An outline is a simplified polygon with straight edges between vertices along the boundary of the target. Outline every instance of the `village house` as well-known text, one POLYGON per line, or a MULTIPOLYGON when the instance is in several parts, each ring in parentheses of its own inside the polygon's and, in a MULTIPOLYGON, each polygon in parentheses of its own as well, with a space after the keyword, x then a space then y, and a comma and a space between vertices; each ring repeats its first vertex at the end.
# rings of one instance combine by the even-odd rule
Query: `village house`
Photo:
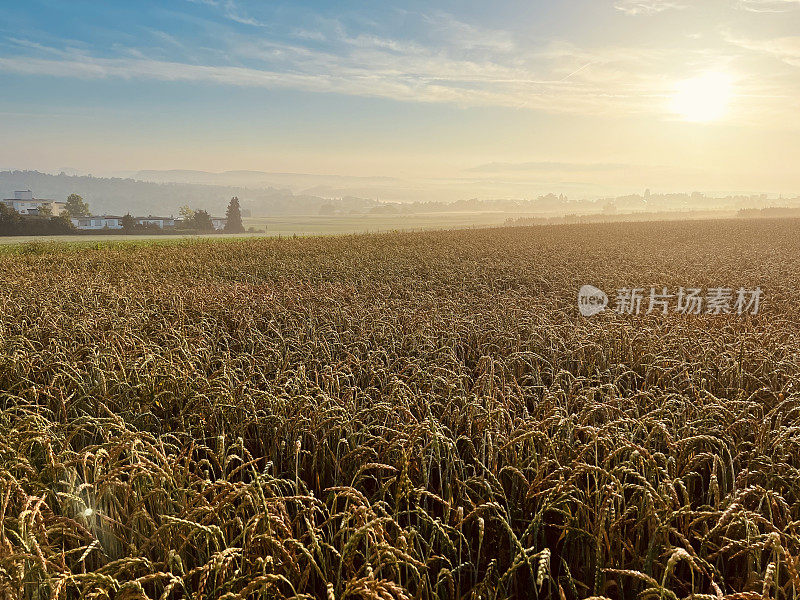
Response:
MULTIPOLYGON (((227 222, 227 217, 215 217, 211 216, 210 219, 213 227, 215 231, 223 231, 227 222)), ((187 225, 185 219, 175 219, 175 223, 179 225, 187 225)))
POLYGON ((162 229, 169 228, 174 228, 176 223, 176 219, 172 217, 158 217, 149 215, 148 217, 136 217, 135 219, 137 224, 142 225, 154 225, 162 229))
POLYGON ((117 216, 103 215, 101 216, 93 216, 75 217, 71 218, 71 222, 77 229, 86 230, 118 229, 122 229, 122 216, 117 216))
POLYGON ((13 198, 4 199, 0 201, 3 204, 21 214, 35 216, 45 214, 49 214, 53 216, 58 216, 65 210, 66 202, 35 198, 31 190, 25 190, 21 191, 15 191, 13 198))
MULTIPOLYGON (((118 230, 123 228, 122 223, 123 217, 119 216, 105 215, 91 215, 93 216, 78 217, 70 219, 72 223, 77 229, 84 230, 94 230, 111 229, 118 230)), ((179 219, 171 217, 163 217, 149 216, 147 217, 134 217, 134 222, 138 225, 151 226, 155 226, 161 229, 172 229, 183 222, 179 219)), ((227 219, 223 217, 211 217, 213 227, 216 231, 220 231, 224 230, 227 219)))
MULTIPOLYGON (((83 230, 98 230, 107 229, 118 230, 123 228, 123 217, 110 215, 77 217, 71 219, 72 224, 78 229, 83 230)), ((134 217, 134 222, 138 225, 148 225, 155 226, 162 229, 175 227, 175 219, 171 217, 161 217, 149 216, 147 217, 134 217)))
MULTIPOLYGON (((22 215, 31 216, 49 215, 58 216, 65 213, 66 207, 66 202, 35 198, 31 190, 14 191, 14 197, 1 200, 0 202, 22 215)), ((116 215, 89 215, 69 218, 72 224, 77 229, 86 231, 101 230, 123 230, 123 217, 116 215)), ((132 217, 137 225, 155 227, 162 229, 172 229, 181 224, 181 220, 173 217, 166 217, 149 215, 145 217, 132 217)), ((210 217, 215 231, 224 230, 227 219, 223 217, 210 217)))

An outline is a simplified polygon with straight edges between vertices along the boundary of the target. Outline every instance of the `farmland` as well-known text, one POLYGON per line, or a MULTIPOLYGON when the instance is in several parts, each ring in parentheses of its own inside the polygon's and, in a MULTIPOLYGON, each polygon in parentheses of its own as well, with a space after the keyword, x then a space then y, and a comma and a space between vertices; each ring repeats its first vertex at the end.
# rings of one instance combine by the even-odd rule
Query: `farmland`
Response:
POLYGON ((551 226, 276 239, 258 238, 197 243, 30 246, 0 256, 0 598, 164 598, 567 598, 796 598, 800 585, 800 258, 799 221, 743 220, 551 226), (758 315, 600 314, 587 320, 577 312, 576 291, 586 283, 608 291, 624 287, 762 287, 765 296, 758 315))

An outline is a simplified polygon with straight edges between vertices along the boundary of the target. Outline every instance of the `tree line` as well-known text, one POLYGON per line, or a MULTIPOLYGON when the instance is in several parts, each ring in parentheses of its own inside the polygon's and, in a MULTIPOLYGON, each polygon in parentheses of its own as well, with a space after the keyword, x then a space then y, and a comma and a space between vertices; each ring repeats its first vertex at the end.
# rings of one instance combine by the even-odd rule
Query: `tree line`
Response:
MULTIPOLYGON (((37 215, 23 215, 5 204, 0 204, 0 236, 27 235, 63 235, 79 233, 72 223, 71 218, 87 217, 91 214, 89 206, 79 194, 72 193, 67 198, 62 215, 52 216, 47 205, 40 206, 37 215)), ((211 233, 215 231, 211 215, 206 210, 194 210, 187 206, 183 206, 180 211, 182 219, 176 230, 183 232, 211 233)), ((242 223, 241 211, 238 197, 234 196, 229 203, 226 212, 226 222, 222 232, 229 233, 243 233, 245 229, 242 223)), ((143 232, 159 232, 164 230, 154 224, 139 224, 131 214, 127 213, 121 219, 122 233, 143 232)))
MULTIPOLYGON (((186 204, 180 208, 181 223, 185 229, 193 229, 202 232, 210 232, 215 231, 211 215, 206 210, 194 210, 186 204)), ((234 196, 229 203, 226 212, 226 221, 223 231, 226 233, 243 233, 245 230, 242 221, 241 210, 238 197, 234 196)))
POLYGON ((75 229, 68 217, 43 215, 31 216, 23 216, 13 209, 0 203, 0 236, 27 235, 35 236, 44 235, 65 235, 75 233, 75 229))

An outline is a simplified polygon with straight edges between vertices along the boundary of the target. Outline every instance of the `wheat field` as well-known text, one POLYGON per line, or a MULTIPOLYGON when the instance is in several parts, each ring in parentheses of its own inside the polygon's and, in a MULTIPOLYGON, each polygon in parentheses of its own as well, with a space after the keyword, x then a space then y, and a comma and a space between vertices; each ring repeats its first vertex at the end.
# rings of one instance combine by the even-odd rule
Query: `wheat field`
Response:
POLYGON ((800 239, 797 221, 720 221, 501 228, 479 230, 68 248, 32 243, 0 257, 0 599, 189 599, 341 598, 389 599, 513 598, 796 599, 800 589, 800 239), (609 311, 586 320, 577 311, 576 294, 583 283, 600 287, 761 286, 764 304, 758 315, 619 315, 609 311))

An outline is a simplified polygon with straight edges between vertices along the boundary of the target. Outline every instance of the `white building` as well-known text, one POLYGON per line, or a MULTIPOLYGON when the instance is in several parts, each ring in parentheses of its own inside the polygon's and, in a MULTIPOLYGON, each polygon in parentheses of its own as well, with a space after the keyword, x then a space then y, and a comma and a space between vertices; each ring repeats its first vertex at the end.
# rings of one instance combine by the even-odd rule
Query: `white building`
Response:
POLYGON ((122 216, 114 216, 104 215, 102 216, 89 216, 73 218, 71 220, 72 224, 78 229, 85 230, 119 229, 122 229, 122 216))
POLYGON ((167 228, 175 227, 176 220, 172 217, 159 217, 150 216, 146 217, 136 217, 135 219, 137 224, 142 225, 154 225, 162 229, 167 228))
POLYGON ((63 212, 66 206, 66 202, 56 201, 48 199, 35 199, 31 190, 25 190, 23 191, 14 191, 14 198, 4 199, 0 201, 3 204, 23 215, 37 215, 42 214, 42 208, 49 209, 51 216, 58 216, 63 212))
MULTIPOLYGON (((71 221, 76 228, 82 230, 123 229, 123 217, 110 215, 94 215, 90 216, 72 218, 71 221)), ((159 217, 150 216, 146 217, 134 217, 134 222, 138 225, 153 225, 161 229, 167 228, 171 228, 175 226, 175 219, 171 217, 159 217)))
MULTIPOLYGON (((227 222, 227 217, 210 217, 211 222, 213 227, 215 231, 223 231, 227 222)), ((189 228, 191 228, 191 222, 188 222, 184 219, 174 219, 174 222, 185 227, 188 225, 189 228)))

